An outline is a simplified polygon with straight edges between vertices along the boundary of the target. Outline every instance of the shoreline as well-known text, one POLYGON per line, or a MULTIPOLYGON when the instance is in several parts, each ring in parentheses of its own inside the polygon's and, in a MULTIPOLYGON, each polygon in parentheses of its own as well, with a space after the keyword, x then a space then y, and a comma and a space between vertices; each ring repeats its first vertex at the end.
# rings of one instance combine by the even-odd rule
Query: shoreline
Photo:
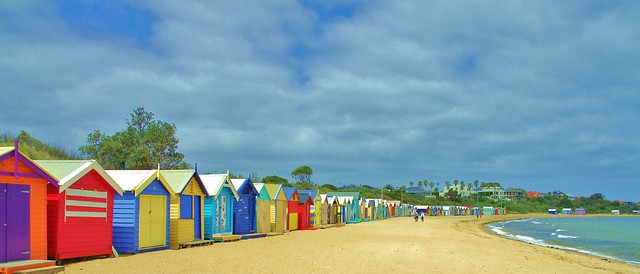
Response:
POLYGON ((523 214, 522 218, 506 218, 503 220, 484 222, 481 225, 484 231, 488 233, 519 242, 548 248, 568 251, 593 257, 600 259, 608 259, 636 267, 640 267, 640 265, 629 263, 623 259, 605 254, 564 246, 551 244, 543 244, 521 240, 496 232, 489 227, 491 224, 511 221, 516 220, 539 219, 562 218, 609 218, 632 217, 638 217, 640 216, 629 214, 616 215, 606 214, 578 215, 552 215, 541 213, 535 213, 531 214, 523 214), (536 215, 534 216, 528 216, 530 215, 536 215))
POLYGON ((640 267, 609 259, 601 258, 577 252, 534 245, 500 236, 487 229, 486 223, 550 216, 543 214, 512 214, 504 216, 485 216, 479 219, 474 216, 426 217, 424 222, 416 222, 410 217, 399 217, 373 222, 367 222, 326 229, 288 232, 283 235, 235 242, 219 243, 209 246, 126 255, 116 258, 103 258, 84 261, 65 262, 65 273, 110 273, 114 272, 143 273, 323 273, 331 271, 354 273, 372 272, 377 273, 533 273, 547 272, 566 273, 640 273, 640 267))

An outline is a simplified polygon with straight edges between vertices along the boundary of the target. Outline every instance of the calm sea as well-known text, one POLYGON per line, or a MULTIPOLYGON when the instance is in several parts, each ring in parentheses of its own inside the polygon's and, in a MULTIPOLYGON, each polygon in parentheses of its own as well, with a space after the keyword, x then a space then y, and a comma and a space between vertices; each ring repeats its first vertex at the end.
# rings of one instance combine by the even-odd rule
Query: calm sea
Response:
POLYGON ((576 217, 574 218, 538 218, 508 221, 490 224, 488 225, 491 230, 501 235, 529 243, 571 250, 621 261, 634 265, 640 265, 640 217, 576 217))

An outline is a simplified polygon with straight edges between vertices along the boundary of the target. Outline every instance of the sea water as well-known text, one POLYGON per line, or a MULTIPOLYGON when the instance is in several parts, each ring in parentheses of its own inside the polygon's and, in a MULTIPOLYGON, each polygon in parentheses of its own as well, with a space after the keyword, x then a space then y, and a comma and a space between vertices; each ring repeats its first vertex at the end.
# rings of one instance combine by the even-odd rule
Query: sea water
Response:
POLYGON ((581 216, 569 218, 537 218, 507 221, 489 224, 489 228, 496 233, 507 237, 534 244, 570 250, 621 261, 634 265, 640 265, 640 217, 585 217, 581 216))

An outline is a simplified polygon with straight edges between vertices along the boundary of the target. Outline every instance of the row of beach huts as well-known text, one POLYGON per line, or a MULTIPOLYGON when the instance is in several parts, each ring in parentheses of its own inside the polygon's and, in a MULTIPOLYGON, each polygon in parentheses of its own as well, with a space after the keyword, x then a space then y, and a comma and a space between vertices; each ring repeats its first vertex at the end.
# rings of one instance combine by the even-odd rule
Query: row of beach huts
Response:
POLYGON ((249 238, 283 233, 288 231, 314 229, 343 224, 413 215, 414 207, 395 201, 361 198, 358 192, 338 192, 321 194, 316 190, 301 190, 276 184, 253 183, 250 179, 230 179, 228 174, 199 174, 196 169, 174 170, 104 170, 95 160, 31 160, 19 151, 17 141, 14 147, 0 147, 0 274, 34 268, 51 267, 65 259, 172 249, 221 241, 235 235, 249 238))

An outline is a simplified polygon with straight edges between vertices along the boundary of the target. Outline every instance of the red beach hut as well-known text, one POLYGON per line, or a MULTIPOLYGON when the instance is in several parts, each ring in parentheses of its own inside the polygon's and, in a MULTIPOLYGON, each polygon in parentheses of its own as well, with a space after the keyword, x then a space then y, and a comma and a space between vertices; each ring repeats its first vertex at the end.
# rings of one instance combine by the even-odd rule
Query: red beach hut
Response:
MULTIPOLYGON (((18 144, 16 140, 15 147, 0 147, 0 224, 0 263, 31 260, 47 260, 47 218, 46 201, 47 189, 58 189, 58 180, 36 164, 18 150, 18 144)), ((8 272, 16 270, 14 267, 2 266, 0 272, 8 272)), ((49 265, 54 265, 51 261, 49 265)))
POLYGON ((310 229, 310 208, 313 203, 313 199, 310 197, 309 193, 299 193, 298 212, 298 230, 306 230, 310 229))
POLYGON ((292 187, 283 187, 283 190, 287 199, 287 209, 288 219, 287 217, 288 222, 287 227, 289 231, 298 230, 298 208, 299 196, 296 188, 292 187))
POLYGON ((47 195, 48 257, 59 261, 64 259, 106 255, 112 254, 112 240, 114 195, 117 193, 122 195, 123 190, 104 170, 95 160, 39 160, 35 162, 55 177, 60 179, 58 189, 49 188, 47 195))

